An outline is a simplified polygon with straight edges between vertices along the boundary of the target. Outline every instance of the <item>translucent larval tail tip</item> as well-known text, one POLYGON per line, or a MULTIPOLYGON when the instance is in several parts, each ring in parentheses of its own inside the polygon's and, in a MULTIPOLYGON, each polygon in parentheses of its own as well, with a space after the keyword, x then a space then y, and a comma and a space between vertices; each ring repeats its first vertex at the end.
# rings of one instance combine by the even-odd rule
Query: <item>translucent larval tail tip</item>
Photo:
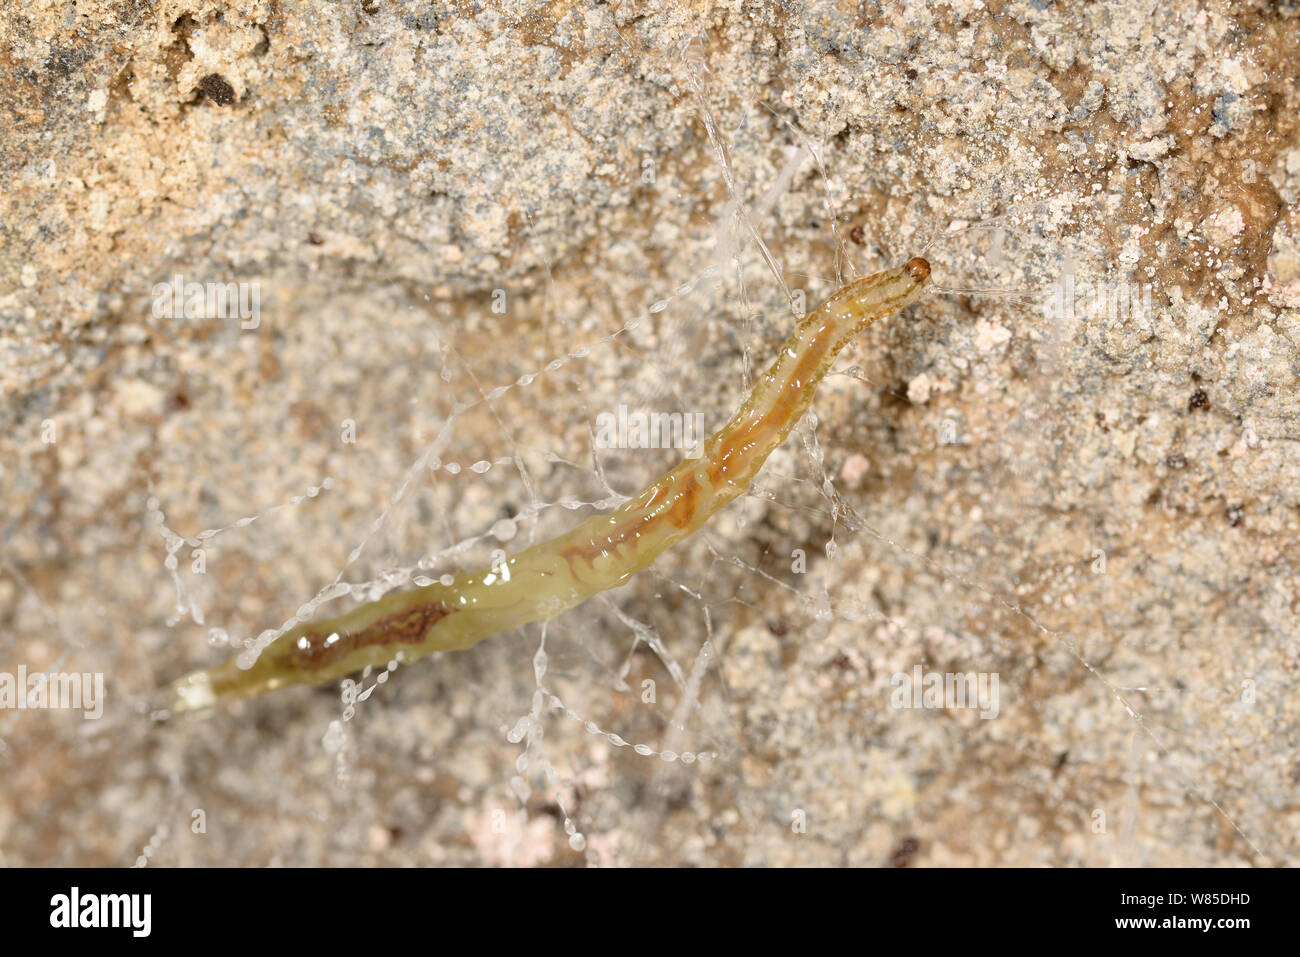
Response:
POLYGON ((169 693, 168 710, 174 713, 200 711, 215 706, 217 700, 208 675, 200 671, 186 676, 173 683, 167 689, 169 693))
POLYGON ((931 268, 927 260, 921 257, 914 257, 906 263, 904 268, 908 274, 918 281, 924 281, 930 276, 931 268))

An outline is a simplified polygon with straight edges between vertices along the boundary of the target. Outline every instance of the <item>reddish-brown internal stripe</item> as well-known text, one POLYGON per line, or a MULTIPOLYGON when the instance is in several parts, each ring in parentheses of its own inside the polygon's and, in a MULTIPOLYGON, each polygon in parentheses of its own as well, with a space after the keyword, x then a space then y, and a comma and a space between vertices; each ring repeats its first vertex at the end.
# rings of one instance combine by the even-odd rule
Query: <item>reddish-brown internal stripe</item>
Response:
POLYGON ((376 644, 414 644, 423 639, 429 627, 442 618, 452 613, 454 609, 442 602, 435 601, 414 606, 378 619, 362 630, 355 632, 337 632, 337 640, 327 645, 328 635, 312 631, 302 636, 308 645, 302 648, 300 640, 288 643, 284 656, 296 668, 315 669, 331 664, 355 650, 376 644))
POLYGON ((785 382, 780 385, 772 408, 760 419, 751 421, 728 435, 708 467, 708 477, 715 489, 719 488, 721 480, 734 468, 733 460, 742 461, 745 454, 766 435, 774 434, 792 415, 801 393, 833 342, 828 327, 822 327, 803 348, 799 360, 785 382))
POLYGON ((591 566, 598 557, 619 547, 630 540, 635 542, 636 538, 655 522, 666 521, 677 529, 686 528, 698 510, 701 488, 693 471, 682 471, 674 475, 667 487, 662 483, 645 493, 627 507, 633 513, 640 511, 633 520, 612 526, 611 530, 588 543, 570 545, 559 552, 560 557, 572 567, 575 560, 582 560, 591 566), (642 512, 651 499, 660 495, 673 503, 665 512, 642 512))

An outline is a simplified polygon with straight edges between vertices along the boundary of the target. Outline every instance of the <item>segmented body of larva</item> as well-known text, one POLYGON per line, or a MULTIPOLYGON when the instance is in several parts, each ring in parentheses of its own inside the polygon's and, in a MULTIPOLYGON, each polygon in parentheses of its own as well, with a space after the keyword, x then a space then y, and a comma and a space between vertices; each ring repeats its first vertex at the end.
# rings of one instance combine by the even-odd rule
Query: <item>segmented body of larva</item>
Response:
POLYGON ((296 684, 320 684, 372 666, 382 667, 400 653, 406 662, 438 651, 463 649, 504 630, 553 617, 626 580, 697 529, 747 489, 770 453, 782 444, 810 405, 816 388, 841 350, 870 324, 919 300, 931 275, 928 261, 915 257, 903 265, 846 284, 801 321, 736 414, 705 442, 701 456, 686 459, 612 513, 590 517, 568 532, 527 549, 488 570, 461 573, 449 584, 438 583, 389 595, 330 619, 302 624, 282 635, 247 668, 238 658, 188 675, 170 685, 169 711, 190 711, 296 684))

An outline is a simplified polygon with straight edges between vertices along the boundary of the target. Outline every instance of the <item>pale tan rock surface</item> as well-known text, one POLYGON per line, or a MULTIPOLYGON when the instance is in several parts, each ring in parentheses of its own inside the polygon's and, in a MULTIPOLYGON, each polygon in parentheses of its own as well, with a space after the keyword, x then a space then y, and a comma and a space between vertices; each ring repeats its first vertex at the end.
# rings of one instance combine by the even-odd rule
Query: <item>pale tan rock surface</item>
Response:
POLYGON ((30 2, 0 11, 0 501, 0 668, 103 673, 105 716, 0 709, 0 864, 159 864, 428 864, 1293 865, 1300 861, 1297 537, 1300 532, 1300 18, 1293 3, 669 3, 168 2, 152 4, 30 2), (438 574, 568 528, 584 503, 633 492, 674 461, 671 450, 592 450, 596 416, 619 408, 700 412, 718 428, 794 321, 785 291, 812 307, 846 275, 905 259, 956 222, 955 234, 927 251, 941 285, 1022 290, 1024 296, 939 294, 866 334, 820 391, 815 415, 770 462, 758 489, 631 585, 550 625, 545 683, 586 721, 653 749, 717 754, 689 766, 635 754, 556 712, 531 750, 508 737, 532 705, 539 628, 399 669, 344 721, 339 689, 291 690, 194 722, 152 722, 140 709, 150 688, 227 654, 219 629, 237 641, 278 625, 332 580, 381 584, 398 569, 438 574), (891 707, 891 679, 922 671, 998 675, 998 714, 891 707), (158 315, 155 287, 174 278, 258 288, 257 320, 158 315), (1151 309, 1055 318, 1044 299, 1065 278, 1139 286, 1151 309), (174 546, 181 613, 155 508, 168 528, 207 547, 174 546), (537 377, 454 417, 457 407, 532 374, 537 377), (662 639, 662 656, 637 639, 636 622, 662 639), (408 471, 434 441, 438 467, 408 471))

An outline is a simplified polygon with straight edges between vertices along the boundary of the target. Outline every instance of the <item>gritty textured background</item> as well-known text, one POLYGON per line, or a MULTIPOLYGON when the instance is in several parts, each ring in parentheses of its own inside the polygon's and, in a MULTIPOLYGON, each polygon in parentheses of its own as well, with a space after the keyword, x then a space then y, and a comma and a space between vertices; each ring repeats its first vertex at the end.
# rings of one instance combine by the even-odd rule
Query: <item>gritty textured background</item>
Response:
POLYGON ((7 864, 437 864, 1272 865, 1300 863, 1297 533, 1300 522, 1300 12, 1294 2, 517 2, 32 2, 0 11, 0 497, 0 667, 104 672, 109 700, 100 722, 64 712, 0 712, 0 862, 7 864), (195 721, 150 721, 150 690, 286 619, 342 570, 358 596, 419 569, 465 568, 571 526, 582 504, 633 493, 674 461, 670 451, 592 451, 594 416, 618 407, 698 411, 717 429, 792 325, 788 291, 811 307, 846 278, 901 261, 957 221, 957 234, 929 250, 939 284, 1023 294, 941 293, 868 332, 841 360, 797 436, 773 457, 753 493, 628 586, 550 625, 544 683, 585 719, 632 742, 717 755, 688 767, 638 755, 552 711, 527 751, 506 734, 532 706, 539 628, 400 669, 344 722, 338 688, 290 690, 195 721), (999 674, 1000 714, 890 708, 891 674, 924 670, 999 674), (188 280, 259 283, 261 324, 154 316, 152 287, 180 273, 188 280), (1040 301, 1062 277, 1149 284, 1151 315, 1053 320, 1040 301), (192 547, 176 545, 181 614, 158 521, 183 537, 213 529, 196 575, 192 547), (514 540, 479 539, 501 518, 518 521, 514 540), (576 851, 562 828, 566 811, 586 840, 576 851))

